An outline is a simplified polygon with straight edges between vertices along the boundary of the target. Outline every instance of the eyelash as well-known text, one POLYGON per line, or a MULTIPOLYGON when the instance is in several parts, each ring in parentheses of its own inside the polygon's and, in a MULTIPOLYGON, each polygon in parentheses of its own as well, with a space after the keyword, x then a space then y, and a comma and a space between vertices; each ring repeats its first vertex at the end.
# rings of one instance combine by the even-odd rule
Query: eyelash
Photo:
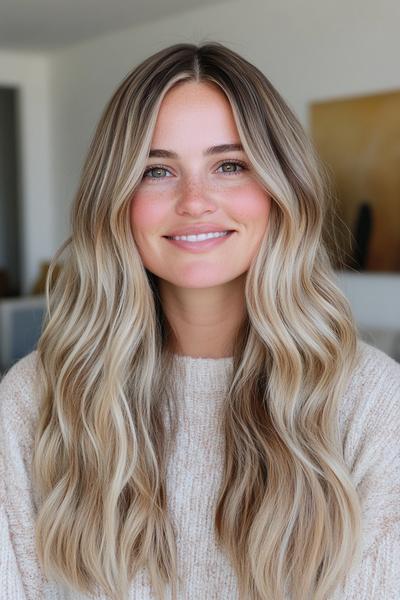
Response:
MULTIPOLYGON (((239 171, 225 172, 223 174, 230 175, 239 175, 243 171, 248 169, 247 165, 243 162, 238 160, 231 160, 227 161, 224 161, 218 165, 217 169, 227 164, 234 164, 238 165, 243 169, 239 171)), ((145 170, 143 174, 143 179, 156 180, 164 179, 166 177, 146 177, 147 174, 153 170, 158 169, 162 169, 166 171, 170 172, 169 169, 162 165, 153 165, 145 170)))

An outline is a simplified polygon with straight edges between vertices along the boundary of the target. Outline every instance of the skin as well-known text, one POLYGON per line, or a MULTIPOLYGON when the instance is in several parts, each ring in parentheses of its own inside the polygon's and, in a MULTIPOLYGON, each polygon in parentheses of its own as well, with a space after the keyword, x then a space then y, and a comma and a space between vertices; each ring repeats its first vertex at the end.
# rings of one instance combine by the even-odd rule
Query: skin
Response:
POLYGON ((184 356, 215 358, 232 356, 234 336, 245 315, 244 287, 246 274, 262 240, 268 220, 271 200, 266 191, 256 179, 250 163, 242 149, 204 156, 203 152, 209 147, 222 144, 240 144, 240 139, 229 102, 223 92, 215 84, 187 82, 171 88, 161 104, 150 149, 172 150, 179 158, 166 158, 152 157, 148 159, 145 174, 132 199, 130 210, 132 232, 144 265, 150 271, 157 276, 164 311, 176 337, 173 343, 173 351, 184 356), (198 222, 222 224, 222 230, 233 229, 237 232, 215 248, 196 254, 176 247, 163 237, 178 229, 198 222), (245 163, 245 169, 228 162, 234 159, 245 163))

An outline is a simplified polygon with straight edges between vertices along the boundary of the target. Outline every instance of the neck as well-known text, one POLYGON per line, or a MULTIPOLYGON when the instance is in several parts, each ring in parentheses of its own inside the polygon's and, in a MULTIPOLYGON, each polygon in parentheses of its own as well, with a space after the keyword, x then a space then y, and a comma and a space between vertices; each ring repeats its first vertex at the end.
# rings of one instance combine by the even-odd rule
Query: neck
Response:
POLYGON ((159 290, 164 312, 172 333, 170 343, 172 351, 177 355, 198 358, 223 358, 232 357, 236 336, 245 317, 244 286, 244 279, 241 277, 226 284, 209 288, 179 288, 163 280, 159 281, 159 290))

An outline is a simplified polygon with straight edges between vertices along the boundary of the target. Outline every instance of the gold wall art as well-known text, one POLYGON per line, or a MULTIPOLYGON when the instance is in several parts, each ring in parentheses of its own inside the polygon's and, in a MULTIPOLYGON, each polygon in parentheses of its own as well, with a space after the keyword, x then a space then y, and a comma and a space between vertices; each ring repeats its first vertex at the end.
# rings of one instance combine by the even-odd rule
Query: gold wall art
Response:
POLYGON ((400 91, 391 92, 311 103, 310 108, 311 135, 318 154, 328 171, 336 201, 335 210, 337 214, 334 226, 341 244, 346 267, 361 271, 400 272, 400 91))

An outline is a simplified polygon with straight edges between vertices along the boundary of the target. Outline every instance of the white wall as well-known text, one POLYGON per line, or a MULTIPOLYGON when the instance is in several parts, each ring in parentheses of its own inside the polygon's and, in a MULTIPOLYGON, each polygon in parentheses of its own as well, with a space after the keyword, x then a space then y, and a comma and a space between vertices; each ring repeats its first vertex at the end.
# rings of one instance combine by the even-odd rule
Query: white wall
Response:
POLYGON ((20 52, 0 51, 0 85, 15 87, 19 93, 19 143, 21 214, 21 226, 22 230, 21 245, 23 293, 28 293, 38 274, 39 261, 45 260, 55 251, 54 212, 58 209, 52 191, 52 171, 50 157, 50 96, 49 79, 50 67, 49 58, 44 55, 20 52))
POLYGON ((400 276, 395 274, 377 273, 360 273, 338 272, 338 284, 350 302, 354 315, 359 326, 366 329, 381 329, 383 330, 395 328, 400 332, 400 276))

